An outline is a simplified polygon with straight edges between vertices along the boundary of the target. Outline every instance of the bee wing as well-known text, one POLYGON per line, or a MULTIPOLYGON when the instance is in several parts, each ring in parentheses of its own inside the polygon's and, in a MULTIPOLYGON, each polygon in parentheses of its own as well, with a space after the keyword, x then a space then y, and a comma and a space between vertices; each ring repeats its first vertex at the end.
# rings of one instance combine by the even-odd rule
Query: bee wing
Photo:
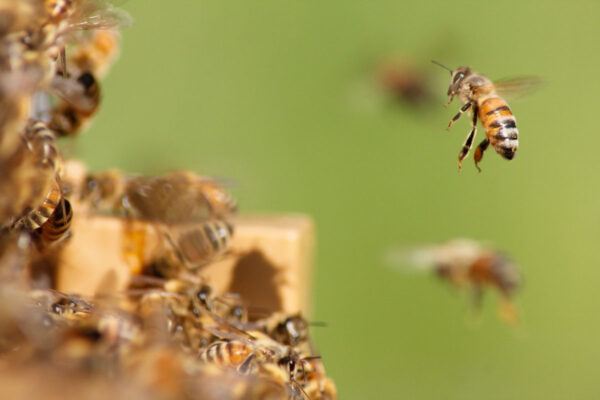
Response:
POLYGON ((96 0, 92 1, 86 1, 81 4, 70 18, 70 22, 69 26, 71 30, 113 29, 120 29, 129 27, 133 24, 133 19, 126 11, 116 8, 110 3, 106 1, 96 0))
POLYGON ((75 106, 82 111, 92 111, 95 107, 97 103, 97 100, 91 98, 85 94, 85 89, 82 84, 74 80, 57 75, 52 79, 51 86, 52 91, 59 97, 66 102, 75 106))
POLYGON ((202 190, 193 183, 204 182, 215 182, 214 179, 196 176, 193 174, 182 171, 176 171, 157 177, 135 177, 130 179, 126 192, 128 202, 136 211, 140 218, 156 221, 171 225, 192 222, 200 222, 207 221, 214 217, 210 198, 206 197, 202 190))
POLYGON ((215 336, 223 339, 234 340, 242 342, 252 347, 256 347, 255 337, 248 333, 244 331, 239 331, 242 333, 248 336, 246 336, 237 333, 224 331, 207 326, 203 328, 215 336))
POLYGON ((390 268, 399 271, 419 270, 424 271, 433 269, 435 265, 435 256, 436 246, 407 246, 405 247, 393 247, 387 250, 384 255, 384 263, 390 268))
POLYGON ((395 269, 432 270, 440 266, 440 264, 453 263, 464 263, 478 257, 484 247, 482 244, 471 239, 461 238, 456 238, 444 243, 428 245, 419 247, 403 247, 393 248, 388 251, 385 260, 388 266, 395 269))
POLYGON ((498 94, 503 97, 515 99, 527 95, 531 94, 540 88, 545 83, 541 78, 534 76, 525 76, 523 77, 505 78, 494 82, 494 86, 498 94))

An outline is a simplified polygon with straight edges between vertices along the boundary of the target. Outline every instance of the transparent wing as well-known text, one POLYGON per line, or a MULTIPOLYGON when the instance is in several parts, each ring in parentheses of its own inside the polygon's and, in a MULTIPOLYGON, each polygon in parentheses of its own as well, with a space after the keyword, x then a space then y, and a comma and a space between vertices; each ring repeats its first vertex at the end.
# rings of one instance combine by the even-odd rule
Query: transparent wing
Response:
POLYGON ((85 1, 79 6, 70 18, 69 29, 76 30, 107 29, 119 29, 126 28, 132 25, 133 21, 132 17, 124 10, 116 8, 112 3, 101 0, 96 0, 92 1, 85 1))
POLYGON ((215 217, 213 208, 215 204, 213 197, 206 195, 216 193, 225 195, 224 191, 217 193, 214 186, 209 187, 208 183, 215 183, 213 179, 200 176, 184 171, 176 171, 157 177, 137 177, 131 178, 126 191, 127 200, 136 212, 140 218, 170 224, 175 224, 206 221, 215 217))
POLYGON ((497 93, 503 97, 515 99, 527 95, 531 94, 538 90, 544 85, 544 81, 540 78, 535 76, 524 76, 522 77, 506 78, 494 82, 497 93))
POLYGON ((403 247, 396 247, 389 249, 384 259, 387 265, 392 269, 408 271, 409 270, 432 270, 443 264, 450 265, 463 265, 478 257, 483 248, 482 244, 473 240, 464 238, 457 238, 441 244, 432 244, 423 246, 403 247))
POLYGON ((97 106, 97 100, 89 97, 85 92, 83 85, 75 80, 69 78, 65 78, 61 76, 55 76, 51 83, 52 92, 65 101, 83 111, 91 111, 97 106))
POLYGON ((435 265, 435 246, 396 246, 388 249, 384 254, 383 260, 385 265, 391 269, 404 272, 417 271, 423 271, 432 270, 435 265))

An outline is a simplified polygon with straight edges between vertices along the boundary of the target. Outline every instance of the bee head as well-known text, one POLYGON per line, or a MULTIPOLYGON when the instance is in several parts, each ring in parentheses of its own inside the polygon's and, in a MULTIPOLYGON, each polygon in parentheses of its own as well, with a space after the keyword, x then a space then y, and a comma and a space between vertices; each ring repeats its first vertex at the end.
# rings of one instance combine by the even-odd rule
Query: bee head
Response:
POLYGON ((492 268, 492 272, 496 277, 501 290, 506 294, 510 295, 520 287, 522 283, 521 276, 508 256, 500 252, 493 261, 492 268))
POLYGON ((458 68, 455 70, 451 71, 451 78, 448 90, 448 96, 458 93, 461 85, 464 79, 472 73, 471 68, 464 66, 458 68))

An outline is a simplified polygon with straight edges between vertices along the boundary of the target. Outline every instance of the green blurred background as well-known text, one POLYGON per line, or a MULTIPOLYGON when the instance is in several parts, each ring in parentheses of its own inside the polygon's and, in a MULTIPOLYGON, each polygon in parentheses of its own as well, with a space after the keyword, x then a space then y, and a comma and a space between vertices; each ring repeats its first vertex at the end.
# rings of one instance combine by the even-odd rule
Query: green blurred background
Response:
POLYGON ((598 257, 600 233, 598 144, 600 3, 589 1, 434 2, 382 1, 191 1, 130 0, 123 6, 135 17, 135 25, 123 33, 123 54, 105 81, 104 105, 92 128, 75 144, 75 153, 96 169, 119 167, 132 172, 152 173, 181 168, 231 179, 243 211, 302 212, 314 216, 318 233, 314 320, 327 321, 328 328, 315 328, 313 333, 330 375, 337 381, 341 399, 390 398, 423 399, 592 398, 598 395, 600 272, 598 257), (482 313, 473 324, 468 298, 428 275, 408 274, 387 267, 382 260, 388 247, 444 241, 457 236, 488 240, 518 259, 526 284, 516 299, 522 322, 513 328, 497 319, 498 298, 486 296, 482 313), (545 87, 533 95, 510 103, 520 129, 520 149, 510 164, 489 149, 478 174, 470 155, 459 175, 455 159, 470 126, 467 117, 457 123, 449 134, 444 128, 460 104, 443 109, 449 74, 428 62, 433 58, 453 67, 466 64, 492 78, 536 74, 546 81, 545 87), (387 106, 369 86, 373 64, 390 54, 399 54, 425 66, 439 95, 427 109, 387 106))

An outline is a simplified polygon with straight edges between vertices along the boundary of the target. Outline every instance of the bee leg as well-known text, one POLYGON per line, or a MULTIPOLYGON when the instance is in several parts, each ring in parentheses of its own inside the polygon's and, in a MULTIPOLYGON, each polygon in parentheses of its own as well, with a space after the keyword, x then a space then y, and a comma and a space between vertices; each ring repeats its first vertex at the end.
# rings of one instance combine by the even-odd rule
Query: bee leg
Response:
POLYGON ((488 147, 490 143, 488 138, 485 138, 477 147, 475 151, 474 156, 475 165, 479 172, 481 172, 481 168, 477 165, 481 160, 485 151, 488 147))
POLYGON ((63 47, 60 52, 59 58, 60 64, 60 72, 61 76, 66 77, 67 77, 67 73, 66 56, 66 51, 65 47, 63 47))
POLYGON ((454 95, 455 94, 451 94, 450 96, 449 94, 449 99, 447 103, 443 106, 446 108, 450 105, 453 99, 454 95))
POLYGON ((465 142, 459 154, 458 163, 458 167, 459 171, 462 171, 461 162, 465 159, 469 152, 469 151, 472 146, 474 138, 476 134, 478 109, 477 109, 476 105, 473 110, 472 129, 465 142))
POLYGON ((469 103, 464 104, 460 109, 458 113, 451 119, 446 129, 449 131, 453 123, 457 121, 462 115, 465 111, 466 111, 471 107, 473 103, 469 102, 469 103))
POLYGON ((251 371, 255 356, 254 354, 250 354, 242 364, 238 366, 237 370, 240 374, 245 375, 249 374, 251 371))
POLYGON ((476 311, 479 312, 482 307, 483 293, 484 295, 483 290, 481 286, 477 285, 473 287, 473 304, 476 311))

